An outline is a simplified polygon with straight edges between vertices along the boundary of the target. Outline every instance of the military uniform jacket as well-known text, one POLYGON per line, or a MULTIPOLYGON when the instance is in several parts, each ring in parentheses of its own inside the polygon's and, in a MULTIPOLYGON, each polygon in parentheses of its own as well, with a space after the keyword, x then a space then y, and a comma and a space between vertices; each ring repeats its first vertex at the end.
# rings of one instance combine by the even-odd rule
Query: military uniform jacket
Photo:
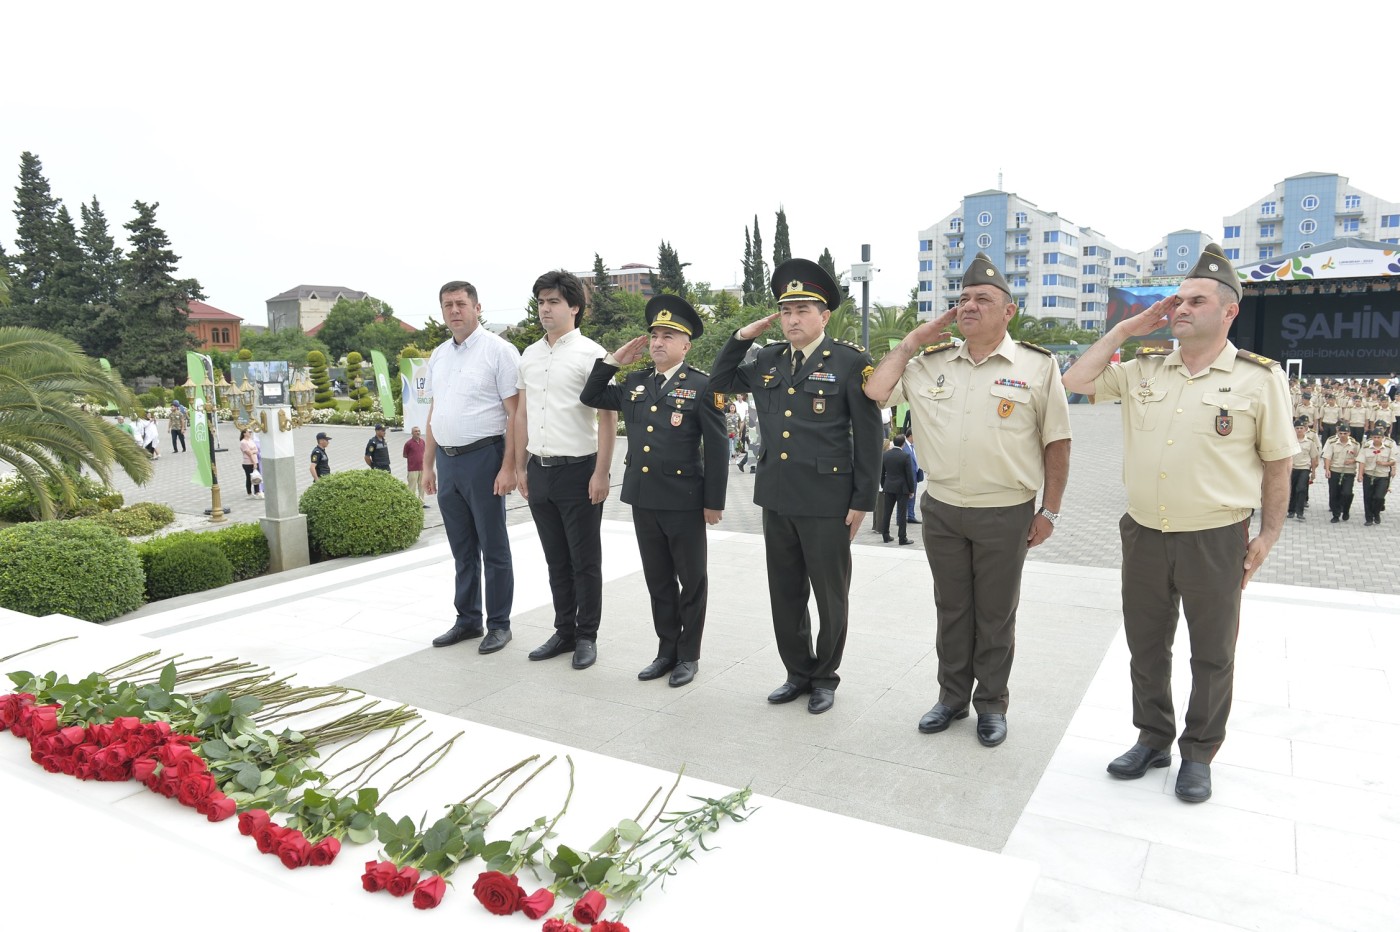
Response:
POLYGON ((381 439, 376 436, 370 438, 365 449, 365 456, 371 458, 371 468, 388 471, 392 468, 387 441, 381 439))
POLYGON ((1292 458, 1292 468, 1296 470, 1308 470, 1320 456, 1321 452, 1316 436, 1308 432, 1303 439, 1299 441, 1300 451, 1292 458))
POLYGON ((1387 477, 1392 475, 1396 467, 1396 444, 1388 438, 1382 441, 1381 447, 1377 450, 1370 442, 1363 446, 1358 461, 1358 475, 1362 474, 1376 478, 1387 477))
POLYGON ((863 383, 873 369, 871 358, 862 348, 824 336, 794 375, 791 345, 784 341, 771 342, 759 350, 752 363, 742 363, 752 343, 732 335, 716 358, 709 386, 717 392, 750 392, 763 440, 756 475, 754 503, 788 516, 845 517, 849 510, 868 512, 875 508, 881 465, 882 428, 878 406, 864 395, 863 383))
POLYGON ((1360 453, 1360 447, 1348 433, 1339 433, 1327 441, 1322 452, 1322 457, 1329 472, 1335 471, 1340 474, 1354 472, 1360 453))
POLYGON ((584 404, 594 408, 619 411, 627 427, 628 447, 621 493, 622 502, 643 508, 657 510, 724 510, 727 478, 728 448, 722 400, 711 391, 707 374, 683 362, 659 393, 654 385, 655 368, 649 368, 630 373, 620 387, 612 381, 619 367, 597 359, 579 397, 584 404))

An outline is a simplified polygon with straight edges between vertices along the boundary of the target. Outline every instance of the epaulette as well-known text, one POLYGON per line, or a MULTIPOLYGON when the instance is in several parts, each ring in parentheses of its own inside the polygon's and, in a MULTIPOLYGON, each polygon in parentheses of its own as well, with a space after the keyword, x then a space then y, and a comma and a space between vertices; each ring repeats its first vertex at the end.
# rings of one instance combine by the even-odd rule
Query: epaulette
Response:
POLYGON ((834 343, 850 347, 861 353, 865 353, 867 351, 865 347, 848 341, 837 339, 833 339, 834 343))
POLYGON ((1139 347, 1135 354, 1140 357, 1149 356, 1164 355, 1168 354, 1171 350, 1155 347, 1139 347))
POLYGON ((1053 356, 1052 351, 1039 345, 1033 343, 1022 341, 1017 341, 1018 345, 1043 354, 1049 356, 1053 356))
POLYGON ((1247 351, 1237 351, 1237 358, 1244 359, 1264 367, 1279 366, 1278 361, 1247 351))
POLYGON ((947 341, 942 343, 928 346, 923 349, 921 355, 931 355, 954 347, 958 344, 952 341, 947 341))
MULTIPOLYGON (((689 371, 708 377, 710 373, 704 370, 700 370, 698 367, 690 366, 689 371)), ((685 373, 680 373, 683 375, 685 373)))

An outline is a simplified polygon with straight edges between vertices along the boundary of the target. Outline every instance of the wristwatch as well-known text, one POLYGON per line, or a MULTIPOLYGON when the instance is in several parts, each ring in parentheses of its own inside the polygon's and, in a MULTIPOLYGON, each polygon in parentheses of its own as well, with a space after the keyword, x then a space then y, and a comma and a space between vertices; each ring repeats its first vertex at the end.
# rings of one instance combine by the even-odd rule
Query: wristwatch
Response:
POLYGON ((1056 526, 1060 517, 1060 513, 1052 512, 1046 508, 1042 507, 1037 514, 1046 518, 1051 523, 1052 527, 1056 526))

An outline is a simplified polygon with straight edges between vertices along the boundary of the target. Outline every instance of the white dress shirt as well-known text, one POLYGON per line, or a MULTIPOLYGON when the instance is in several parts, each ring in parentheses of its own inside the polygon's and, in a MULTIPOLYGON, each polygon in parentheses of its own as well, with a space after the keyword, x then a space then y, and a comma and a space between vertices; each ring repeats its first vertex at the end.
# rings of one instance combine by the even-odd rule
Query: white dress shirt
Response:
POLYGON ((433 401, 429 424, 436 444, 440 446, 462 446, 484 438, 504 435, 508 418, 502 400, 517 395, 519 355, 513 345, 479 325, 461 344, 450 338, 434 349, 427 365, 428 385, 433 401))
POLYGON ((579 397, 596 360, 606 356, 604 348, 575 329, 561 336, 552 346, 543 338, 530 345, 521 356, 517 386, 526 391, 527 452, 539 456, 587 456, 598 451, 597 411, 582 404, 579 397))

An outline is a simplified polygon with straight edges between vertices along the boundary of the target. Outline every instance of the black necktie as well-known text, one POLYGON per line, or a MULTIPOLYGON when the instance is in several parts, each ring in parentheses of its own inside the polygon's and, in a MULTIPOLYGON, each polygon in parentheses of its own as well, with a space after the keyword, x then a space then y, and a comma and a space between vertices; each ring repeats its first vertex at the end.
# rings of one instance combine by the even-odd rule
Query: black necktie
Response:
POLYGON ((662 392, 666 380, 664 374, 658 372, 654 377, 655 389, 658 395, 662 392))
POLYGON ((805 357, 804 352, 799 350, 794 354, 793 373, 794 375, 803 365, 805 357))

